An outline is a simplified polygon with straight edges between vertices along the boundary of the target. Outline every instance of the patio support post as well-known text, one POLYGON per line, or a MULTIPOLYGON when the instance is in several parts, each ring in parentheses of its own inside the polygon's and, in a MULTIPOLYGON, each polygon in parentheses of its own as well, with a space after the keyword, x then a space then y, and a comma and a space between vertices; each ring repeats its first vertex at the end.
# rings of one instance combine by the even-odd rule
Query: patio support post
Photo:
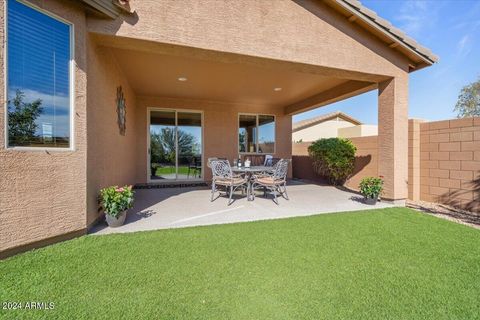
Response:
POLYGON ((407 178, 408 180, 408 74, 401 75, 379 83, 378 91, 378 173, 384 180, 384 192, 381 198, 399 205, 404 205, 408 192, 407 178))

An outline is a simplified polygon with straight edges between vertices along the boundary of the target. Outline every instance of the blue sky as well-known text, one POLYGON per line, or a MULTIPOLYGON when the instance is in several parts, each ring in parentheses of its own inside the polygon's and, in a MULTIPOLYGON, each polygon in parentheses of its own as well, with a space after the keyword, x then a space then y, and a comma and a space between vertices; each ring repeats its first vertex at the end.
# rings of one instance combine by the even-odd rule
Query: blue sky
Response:
MULTIPOLYGON (((440 61, 431 67, 426 68, 410 74, 409 95, 409 117, 430 120, 440 120, 457 117, 453 111, 460 89, 465 85, 476 80, 480 75, 480 0, 361 0, 363 4, 373 10, 425 46, 429 48, 440 57, 440 61)), ((377 124, 377 90, 321 108, 295 116, 293 121, 297 121, 337 110, 347 113, 365 123, 377 124)))

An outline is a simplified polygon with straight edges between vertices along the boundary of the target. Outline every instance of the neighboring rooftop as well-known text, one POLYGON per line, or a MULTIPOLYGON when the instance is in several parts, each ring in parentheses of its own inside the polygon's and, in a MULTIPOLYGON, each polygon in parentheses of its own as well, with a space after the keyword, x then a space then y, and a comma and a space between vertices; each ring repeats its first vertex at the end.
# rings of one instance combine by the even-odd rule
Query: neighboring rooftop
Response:
POLYGON ((361 125, 362 123, 356 119, 340 111, 330 113, 326 114, 312 118, 300 121, 294 123, 292 127, 292 132, 294 132, 313 126, 323 122, 337 118, 340 118, 344 120, 352 123, 356 125, 361 125))

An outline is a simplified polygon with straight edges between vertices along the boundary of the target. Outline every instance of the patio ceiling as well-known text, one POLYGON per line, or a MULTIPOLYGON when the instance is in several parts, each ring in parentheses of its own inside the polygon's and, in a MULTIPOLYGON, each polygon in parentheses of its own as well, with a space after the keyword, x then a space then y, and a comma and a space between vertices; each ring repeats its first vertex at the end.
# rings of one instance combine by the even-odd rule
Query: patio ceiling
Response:
POLYGON ((170 45, 152 44, 145 41, 96 35, 98 42, 103 46, 109 47, 133 89, 140 96, 158 96, 185 99, 194 99, 263 105, 284 108, 285 113, 294 114, 350 97, 376 88, 376 84, 368 81, 352 80, 337 71, 333 77, 331 72, 306 72, 297 66, 288 66, 289 62, 281 62, 258 58, 235 55, 232 59, 232 54, 220 53, 215 56, 207 54, 201 49, 188 48, 178 49, 170 45))

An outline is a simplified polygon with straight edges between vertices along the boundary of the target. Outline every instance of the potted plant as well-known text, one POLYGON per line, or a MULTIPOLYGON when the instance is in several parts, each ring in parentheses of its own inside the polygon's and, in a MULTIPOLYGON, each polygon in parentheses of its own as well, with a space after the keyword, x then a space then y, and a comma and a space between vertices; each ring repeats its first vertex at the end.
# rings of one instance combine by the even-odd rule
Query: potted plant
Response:
POLYGON ((111 227, 117 227, 122 226, 124 222, 126 217, 127 210, 133 206, 134 196, 134 191, 132 190, 132 186, 126 186, 122 187, 114 186, 109 187, 105 188, 100 191, 100 203, 105 213, 107 224, 111 227))
POLYGON ((383 189, 383 181, 381 178, 373 177, 367 177, 362 179, 359 186, 361 194, 364 196, 366 204, 375 205, 383 189))

